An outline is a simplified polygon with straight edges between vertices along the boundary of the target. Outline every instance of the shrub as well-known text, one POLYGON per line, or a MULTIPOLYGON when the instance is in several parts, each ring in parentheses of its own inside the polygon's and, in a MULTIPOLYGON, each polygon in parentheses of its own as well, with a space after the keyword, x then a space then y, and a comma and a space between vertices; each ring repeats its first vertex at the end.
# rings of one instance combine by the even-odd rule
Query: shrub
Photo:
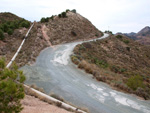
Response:
POLYGON ((2 30, 0 28, 0 40, 3 40, 4 38, 4 34, 2 30))
POLYGON ((54 20, 54 16, 53 15, 49 18, 52 20, 54 20))
POLYGON ((124 43, 127 44, 129 43, 129 40, 123 40, 124 43))
POLYGON ((77 36, 76 32, 72 31, 71 30, 71 34, 74 36, 77 36))
POLYGON ((74 9, 70 12, 76 13, 76 9, 74 9))
POLYGON ((70 11, 69 9, 66 9, 66 13, 70 11))
POLYGON ((28 21, 24 21, 22 22, 21 22, 20 26, 22 27, 29 28, 30 24, 28 21))
POLYGON ((7 32, 9 28, 8 24, 4 23, 6 24, 3 24, 3 31, 6 32, 7 32))
POLYGON ((23 83, 25 80, 25 76, 24 76, 22 71, 18 70, 18 67, 14 64, 11 69, 6 69, 5 67, 5 63, 3 59, 0 59, 0 112, 3 113, 18 113, 23 109, 21 105, 20 100, 24 98, 24 89, 22 84, 19 83, 23 83), (19 82, 16 82, 17 81, 19 82))
POLYGON ((9 28, 7 33, 10 35, 14 34, 13 33, 13 30, 9 28))
POLYGON ((45 18, 43 18, 45 17, 41 18, 40 22, 43 23, 45 22, 45 18))
POLYGON ((123 38, 122 35, 117 35, 116 38, 121 39, 123 38))
POLYGON ((94 58, 94 63, 98 66, 103 68, 107 68, 109 66, 107 62, 108 61, 103 60, 99 60, 96 58, 94 58))
POLYGON ((127 51, 130 51, 130 47, 126 47, 127 51))
POLYGON ((66 12, 62 12, 61 14, 63 18, 66 18, 67 17, 66 12))
POLYGON ((60 14, 57 16, 60 18, 63 16, 60 14))
POLYGON ((128 79, 127 84, 131 89, 135 90, 139 87, 143 88, 144 86, 142 77, 138 75, 134 76, 132 76, 128 79))

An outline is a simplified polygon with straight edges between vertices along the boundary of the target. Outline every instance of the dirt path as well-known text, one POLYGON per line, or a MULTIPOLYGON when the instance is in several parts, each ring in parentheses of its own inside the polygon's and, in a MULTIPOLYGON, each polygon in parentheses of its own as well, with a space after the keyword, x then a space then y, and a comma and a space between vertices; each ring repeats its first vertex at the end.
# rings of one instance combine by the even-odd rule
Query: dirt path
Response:
POLYGON ((50 38, 47 34, 47 29, 48 29, 44 24, 42 27, 42 32, 45 39, 50 46, 52 46, 52 43, 48 40, 50 40, 50 38))
POLYGON ((48 103, 41 101, 39 99, 32 96, 26 95, 25 97, 21 102, 24 108, 21 112, 22 113, 73 113, 71 112, 70 112, 56 106, 48 104, 48 103))

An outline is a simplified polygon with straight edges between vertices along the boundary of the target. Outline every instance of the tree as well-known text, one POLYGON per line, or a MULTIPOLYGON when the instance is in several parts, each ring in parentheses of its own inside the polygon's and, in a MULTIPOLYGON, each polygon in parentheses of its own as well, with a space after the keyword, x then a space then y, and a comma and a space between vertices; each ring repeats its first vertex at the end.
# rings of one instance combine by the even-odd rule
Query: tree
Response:
POLYGON ((20 100, 24 98, 24 89, 22 84, 25 80, 25 76, 24 76, 22 71, 18 70, 18 68, 14 63, 11 69, 9 69, 5 68, 5 63, 4 59, 0 59, 0 112, 3 113, 19 113, 23 108, 20 102, 20 100))
POLYGON ((0 40, 3 40, 4 38, 4 34, 2 30, 0 28, 0 40))

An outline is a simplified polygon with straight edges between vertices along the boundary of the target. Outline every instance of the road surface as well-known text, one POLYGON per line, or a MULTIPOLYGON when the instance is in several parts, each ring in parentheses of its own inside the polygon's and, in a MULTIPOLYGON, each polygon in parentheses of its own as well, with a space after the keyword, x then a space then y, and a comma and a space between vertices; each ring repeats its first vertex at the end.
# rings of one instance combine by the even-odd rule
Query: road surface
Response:
MULTIPOLYGON (((26 85, 27 84, 35 84, 39 87, 43 88, 47 94, 54 93, 58 95, 63 98, 70 103, 76 105, 76 106, 88 109, 91 113, 150 113, 150 101, 148 101, 140 100, 135 97, 131 95, 116 91, 111 88, 106 84, 101 82, 98 82, 94 79, 92 79, 92 76, 77 68, 71 61, 69 56, 72 52, 73 48, 78 44, 83 42, 76 42, 74 43, 70 43, 47 48, 43 50, 37 58, 36 63, 32 66, 27 66, 27 65, 21 68, 24 72, 27 77, 26 85)), ((104 38, 108 36, 106 33, 102 38, 104 38)))

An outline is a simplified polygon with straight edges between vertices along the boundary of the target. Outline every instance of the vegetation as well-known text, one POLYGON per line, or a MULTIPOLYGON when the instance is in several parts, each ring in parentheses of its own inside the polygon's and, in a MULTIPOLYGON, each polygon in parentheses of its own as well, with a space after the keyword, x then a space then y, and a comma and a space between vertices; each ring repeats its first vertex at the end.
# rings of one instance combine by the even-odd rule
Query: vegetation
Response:
POLYGON ((113 34, 112 31, 107 30, 103 33, 113 34))
POLYGON ((17 29, 21 27, 29 28, 30 24, 30 22, 28 22, 28 21, 24 19, 19 19, 21 20, 7 21, 3 20, 3 21, 0 25, 0 40, 3 40, 4 38, 3 32, 8 33, 10 35, 12 35, 15 29, 17 29))
POLYGON ((0 59, 0 112, 9 113, 14 113, 12 112, 18 113, 23 109, 20 103, 20 100, 24 98, 24 89, 22 84, 25 80, 25 76, 24 76, 22 71, 18 70, 18 67, 14 64, 11 69, 9 69, 5 68, 5 64, 4 59, 0 59))
POLYGON ((128 79, 127 84, 131 89, 136 90, 137 90, 138 87, 143 88, 144 88, 143 79, 141 76, 137 75, 136 76, 132 76, 128 79))
POLYGON ((110 37, 102 40, 98 40, 91 42, 86 42, 82 44, 77 45, 74 49, 74 55, 71 56, 71 60, 77 65, 79 66, 77 67, 83 69, 88 73, 93 74, 93 78, 95 78, 99 81, 105 82, 111 85, 112 86, 129 93, 133 93, 145 99, 150 99, 150 69, 150 54, 149 47, 147 46, 141 45, 138 43, 133 41, 133 40, 121 35, 113 36, 112 34, 110 37))
POLYGON ((43 17, 42 19, 41 17, 41 23, 48 22, 49 20, 48 16, 47 18, 43 17))
POLYGON ((4 38, 4 34, 2 30, 0 28, 0 40, 3 40, 4 38))
POLYGON ((70 12, 76 13, 76 10, 74 9, 70 12))

